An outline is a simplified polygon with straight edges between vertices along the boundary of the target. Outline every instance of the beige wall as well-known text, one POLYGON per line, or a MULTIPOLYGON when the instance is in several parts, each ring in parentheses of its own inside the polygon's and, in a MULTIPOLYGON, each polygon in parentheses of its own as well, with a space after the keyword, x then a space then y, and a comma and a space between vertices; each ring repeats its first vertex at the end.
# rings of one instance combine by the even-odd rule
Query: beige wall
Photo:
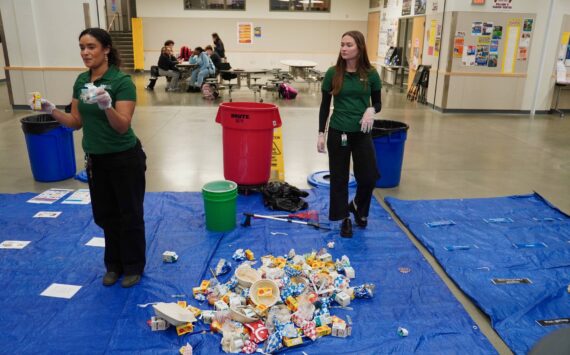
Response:
POLYGON ((0 9, 2 16, 7 51, 10 67, 10 87, 13 99, 12 105, 25 106, 30 92, 39 91, 46 98, 58 105, 67 105, 71 100, 73 84, 78 73, 85 70, 80 55, 78 45, 78 35, 85 27, 83 4, 87 2, 90 6, 90 21, 92 26, 98 26, 97 9, 97 0, 54 0, 46 1, 24 0, 0 0, 0 9))
MULTIPOLYGON (((424 64, 433 64, 428 91, 428 102, 433 103, 438 107, 446 109, 472 110, 476 109, 524 111, 548 111, 551 106, 554 88, 554 67, 560 33, 564 16, 570 14, 570 0, 547 0, 543 1, 521 0, 512 2, 512 9, 504 10, 492 9, 493 2, 489 1, 483 6, 476 6, 465 0, 447 0, 440 58, 439 72, 436 68, 439 58, 427 55, 428 43, 424 44, 424 64), (506 20, 512 17, 535 18, 528 59, 525 63, 517 61, 516 75, 500 75, 500 62, 497 69, 462 66, 460 60, 452 58, 453 38, 457 30, 465 30, 475 18, 481 21, 491 20, 503 25, 503 31, 506 31, 506 20), (464 72, 482 73, 481 77, 465 75, 464 72), (552 12, 549 11, 552 3, 552 12)), ((431 14, 426 17, 426 39, 432 18, 442 22, 442 14, 431 14)), ((498 60, 502 60, 503 54, 500 47, 498 60)), ((504 45, 505 40, 504 36, 499 44, 504 45)), ((438 6, 443 10, 442 0, 438 6)))
POLYGON ((267 0, 247 0, 247 11, 212 11, 182 10, 182 0, 165 0, 161 1, 139 0, 137 4, 137 14, 143 21, 145 64, 146 70, 157 62, 162 44, 167 39, 174 39, 176 49, 184 45, 192 48, 211 44, 211 32, 217 32, 224 42, 228 59, 233 67, 250 68, 287 68, 279 63, 282 59, 296 59, 311 60, 318 63, 317 68, 324 70, 335 63, 338 54, 340 37, 346 31, 355 29, 367 34, 368 0, 344 1, 332 1, 331 13, 304 13, 270 12, 267 0), (251 22, 254 27, 261 27, 262 38, 254 38, 252 44, 237 44, 237 22, 251 22))
POLYGON ((2 80, 6 79, 5 71, 4 68, 5 64, 4 53, 2 45, 0 45, 0 80, 2 80))
MULTIPOLYGON (((565 90, 560 92, 559 102, 558 107, 560 109, 566 109, 566 110, 570 109, 570 90, 565 90)), ((564 16, 563 21, 560 32, 558 35, 558 42, 561 37, 563 32, 570 32, 570 14, 564 16)), ((551 107, 555 107, 556 95, 557 93, 555 89, 553 92, 552 98, 551 107)), ((566 67, 567 71, 570 72, 570 66, 567 62, 566 67)))

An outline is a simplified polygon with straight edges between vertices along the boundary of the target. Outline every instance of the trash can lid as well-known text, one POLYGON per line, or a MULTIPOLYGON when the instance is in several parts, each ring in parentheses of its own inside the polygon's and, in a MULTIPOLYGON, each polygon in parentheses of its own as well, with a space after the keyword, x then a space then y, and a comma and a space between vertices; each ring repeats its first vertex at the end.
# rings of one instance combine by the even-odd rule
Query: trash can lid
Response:
MULTIPOLYGON (((314 186, 319 187, 330 188, 330 171, 319 171, 309 175, 307 179, 308 183, 314 186)), ((349 180, 348 187, 356 187, 356 182, 353 174, 351 173, 349 176, 349 180)))

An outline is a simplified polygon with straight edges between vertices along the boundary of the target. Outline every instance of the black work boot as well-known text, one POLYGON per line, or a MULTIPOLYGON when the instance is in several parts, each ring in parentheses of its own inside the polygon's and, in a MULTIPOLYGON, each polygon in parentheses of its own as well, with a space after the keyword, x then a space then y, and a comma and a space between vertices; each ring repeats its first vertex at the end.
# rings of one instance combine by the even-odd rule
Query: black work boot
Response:
POLYGON ((111 286, 115 284, 118 280, 120 276, 120 274, 116 272, 112 271, 108 271, 110 272, 106 272, 103 278, 103 282, 102 280, 104 286, 111 286))
POLYGON ((341 226, 340 233, 341 237, 347 238, 351 238, 353 236, 352 227, 352 223, 349 217, 347 217, 343 219, 341 226))
POLYGON ((121 283, 121 286, 124 288, 128 288, 133 286, 139 283, 141 279, 141 275, 137 274, 133 274, 135 275, 125 275, 121 283))
POLYGON ((355 222, 359 227, 364 228, 367 226, 367 217, 360 216, 357 210, 357 208, 354 202, 354 200, 352 200, 349 204, 349 211, 353 214, 355 222))

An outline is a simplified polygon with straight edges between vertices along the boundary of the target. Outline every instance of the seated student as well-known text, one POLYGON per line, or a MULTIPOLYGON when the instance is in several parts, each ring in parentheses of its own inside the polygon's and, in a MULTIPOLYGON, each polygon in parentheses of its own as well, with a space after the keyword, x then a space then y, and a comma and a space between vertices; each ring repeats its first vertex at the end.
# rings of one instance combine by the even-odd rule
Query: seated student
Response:
POLYGON ((170 40, 166 40, 164 44, 164 47, 166 47, 170 48, 171 52, 170 56, 172 61, 178 61, 178 60, 174 54, 175 53, 174 46, 175 45, 174 41, 170 40))
POLYGON ((216 69, 216 74, 219 72, 222 61, 221 57, 215 52, 214 51, 211 45, 207 45, 205 48, 206 53, 207 53, 214 65, 216 69))
POLYGON ((161 55, 158 62, 159 71, 159 75, 164 76, 171 78, 167 91, 178 91, 178 80, 180 76, 180 72, 176 66, 177 60, 172 61, 172 49, 169 47, 163 47, 161 51, 161 55))
POLYGON ((183 46, 180 48, 180 52, 178 58, 177 58, 179 62, 188 62, 192 54, 192 50, 188 47, 187 46, 183 46))
POLYGON ((194 55, 190 59, 190 64, 197 64, 197 68, 193 71, 190 78, 189 77, 187 92, 201 92, 201 87, 203 82, 206 77, 211 75, 215 75, 215 68, 210 58, 204 51, 202 47, 196 47, 194 50, 194 55))

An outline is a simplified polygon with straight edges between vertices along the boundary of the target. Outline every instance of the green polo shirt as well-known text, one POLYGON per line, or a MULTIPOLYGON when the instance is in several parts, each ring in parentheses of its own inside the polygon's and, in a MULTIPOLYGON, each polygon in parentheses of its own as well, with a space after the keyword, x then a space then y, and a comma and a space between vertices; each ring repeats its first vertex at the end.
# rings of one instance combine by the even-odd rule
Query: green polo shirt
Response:
MULTIPOLYGON (((358 132, 361 128, 360 121, 366 109, 371 106, 371 91, 380 91, 381 87, 381 83, 379 75, 376 69, 372 68, 368 73, 367 80, 361 79, 357 73, 345 73, 342 88, 338 95, 333 96, 334 111, 331 117, 329 126, 337 130, 345 132, 358 132)), ((335 67, 330 67, 326 73, 322 85, 322 90, 328 92, 332 92, 332 82, 336 71, 335 67)))
MULTIPOLYGON (((111 127, 104 110, 99 109, 98 104, 88 104, 83 102, 80 97, 81 90, 85 88, 85 84, 90 83, 90 70, 79 75, 74 85, 73 92, 73 98, 78 100, 78 109, 81 117, 83 128, 83 138, 82 145, 85 152, 89 154, 103 154, 119 152, 127 150, 135 146, 137 139, 131 127, 123 134, 119 133, 111 127)), ((119 70, 116 66, 112 65, 102 77, 94 82, 94 86, 106 85, 105 90, 108 91, 112 99, 113 108, 117 101, 136 101, 136 88, 129 75, 119 70)))

